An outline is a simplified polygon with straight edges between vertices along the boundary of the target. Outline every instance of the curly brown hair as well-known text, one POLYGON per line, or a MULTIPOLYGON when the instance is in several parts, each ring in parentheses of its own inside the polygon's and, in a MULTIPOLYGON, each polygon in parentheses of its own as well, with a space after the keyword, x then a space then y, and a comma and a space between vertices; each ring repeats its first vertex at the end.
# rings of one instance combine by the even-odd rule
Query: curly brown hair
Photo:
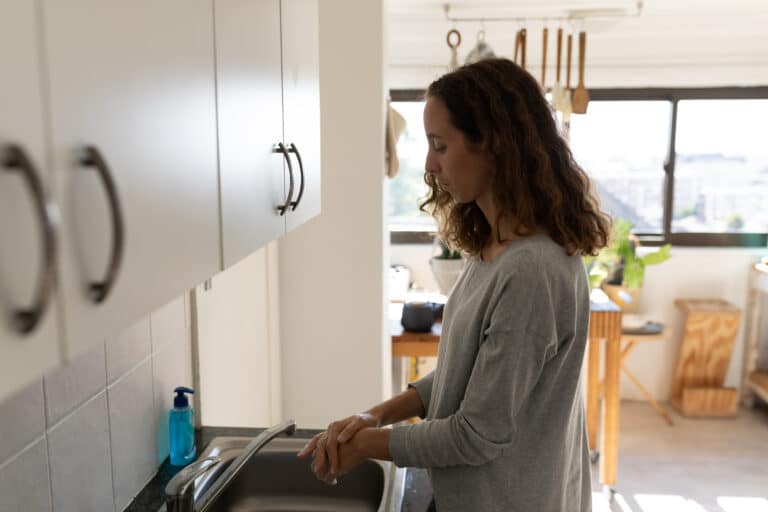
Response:
MULTIPOLYGON (((524 236, 540 228, 547 230, 549 236, 570 254, 593 255, 607 244, 610 232, 610 217, 601 211, 592 190, 590 178, 574 159, 568 145, 559 132, 553 111, 544 97, 536 80, 526 71, 508 59, 494 58, 470 64, 444 75, 429 86, 425 97, 439 98, 448 109, 452 124, 463 133, 469 142, 489 152, 493 159, 492 190, 501 217, 506 216, 515 222, 515 235, 524 236)), ((419 206, 420 210, 431 214, 438 222, 440 239, 466 253, 478 254, 491 234, 491 227, 477 203, 456 203, 448 192, 441 190, 433 174, 425 173, 424 179, 430 189, 429 195, 419 206)))

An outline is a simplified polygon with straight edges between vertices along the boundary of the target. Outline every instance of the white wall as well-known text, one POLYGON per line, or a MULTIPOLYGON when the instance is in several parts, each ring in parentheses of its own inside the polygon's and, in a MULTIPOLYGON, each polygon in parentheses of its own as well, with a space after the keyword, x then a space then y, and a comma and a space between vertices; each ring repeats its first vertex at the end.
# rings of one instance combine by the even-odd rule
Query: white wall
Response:
POLYGON ((202 424, 208 426, 265 427, 279 422, 282 416, 281 405, 279 332, 276 328, 278 320, 276 275, 277 242, 272 242, 211 279, 209 288, 203 285, 196 287, 195 294, 199 384, 200 418, 202 424))
MULTIPOLYGON (((734 304, 744 312, 748 294, 749 266, 767 253, 766 249, 720 248, 692 248, 672 247, 673 258, 662 264, 648 268, 641 303, 643 314, 658 319, 668 326, 669 340, 636 347, 628 360, 628 367, 644 384, 655 397, 666 400, 671 390, 671 384, 677 362, 682 332, 682 313, 673 306, 675 298, 721 298, 734 304)), ((726 381, 727 386, 741 387, 742 379, 744 319, 742 320, 726 381)), ((623 376, 622 396, 633 398, 642 397, 623 376)))
MULTIPOLYGON (((749 266, 768 253, 767 249, 673 247, 671 259, 660 265, 648 267, 641 302, 641 315, 663 323, 667 326, 668 340, 644 343, 636 347, 627 360, 627 366, 657 399, 668 400, 681 342, 682 315, 673 305, 675 298, 722 298, 745 310, 748 290, 749 266)), ((437 288, 427 262, 432 248, 428 245, 392 245, 391 262, 408 266, 411 270, 413 282, 433 291, 437 288)), ((743 348, 743 323, 739 331, 726 381, 727 386, 741 387, 742 377, 743 348)), ((628 379, 622 374, 621 397, 641 400, 641 395, 628 379)))
POLYGON ((384 232, 384 69, 383 0, 321 0, 320 5, 320 71, 322 154, 322 214, 279 241, 279 271, 283 399, 284 418, 294 418, 301 427, 324 427, 332 420, 360 411, 387 397, 391 391, 391 347, 384 308, 386 292, 384 282, 388 263, 384 232))

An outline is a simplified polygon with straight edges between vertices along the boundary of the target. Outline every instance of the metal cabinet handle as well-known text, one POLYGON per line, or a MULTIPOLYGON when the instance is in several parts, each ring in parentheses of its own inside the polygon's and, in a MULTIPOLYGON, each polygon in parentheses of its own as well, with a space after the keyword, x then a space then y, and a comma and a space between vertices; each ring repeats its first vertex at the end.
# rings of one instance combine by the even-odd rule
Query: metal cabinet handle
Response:
POLYGON ((41 228, 43 256, 40 272, 32 304, 27 308, 18 309, 13 312, 12 321, 17 332, 27 335, 34 331, 48 308, 55 284, 55 270, 57 247, 57 232, 59 220, 58 211, 54 204, 47 200, 41 180, 33 165, 22 148, 17 145, 10 145, 5 149, 2 165, 7 171, 21 173, 32 194, 39 223, 41 228))
POLYGON ((281 205, 276 208, 277 212, 282 216, 286 214, 288 208, 293 204, 292 201, 294 190, 294 177, 292 165, 288 150, 283 143, 278 143, 273 148, 273 153, 282 153, 287 164, 289 172, 290 182, 288 196, 285 204, 281 205))
POLYGON ((86 146, 80 160, 80 165, 84 167, 93 167, 98 172, 107 194, 111 211, 113 236, 111 252, 106 273, 103 280, 89 283, 87 291, 91 300, 95 305, 104 302, 114 286, 122 261, 124 251, 125 233, 121 204, 117 193, 117 189, 108 166, 98 149, 93 146, 86 146))
POLYGON ((301 182, 299 191, 299 195, 295 201, 291 203, 292 211, 295 211, 299 204, 303 196, 305 184, 305 178, 303 164, 300 153, 298 149, 292 142, 290 145, 290 152, 295 153, 298 161, 300 170, 301 182))

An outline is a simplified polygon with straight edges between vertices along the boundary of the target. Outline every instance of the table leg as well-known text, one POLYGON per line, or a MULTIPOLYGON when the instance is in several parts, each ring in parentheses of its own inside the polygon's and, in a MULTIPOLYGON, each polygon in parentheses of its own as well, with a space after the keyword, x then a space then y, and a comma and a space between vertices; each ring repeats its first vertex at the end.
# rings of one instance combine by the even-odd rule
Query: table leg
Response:
POLYGON ((418 357, 409 357, 409 371, 408 376, 409 382, 414 382, 419 379, 419 366, 418 368, 419 361, 418 357))
POLYGON ((638 389, 639 389, 646 399, 654 408, 666 421, 670 426, 674 425, 672 418, 668 413, 653 397, 650 393, 630 371, 626 367, 622 365, 622 370, 638 389))
MULTIPOLYGON (((408 357, 409 363, 408 382, 414 382, 418 380, 420 376, 419 373, 419 358, 414 356, 409 358, 408 357)), ((408 420, 411 424, 419 423, 419 417, 413 417, 408 420)))
POLYGON ((620 330, 617 335, 609 337, 606 341, 605 370, 604 386, 605 394, 603 403, 601 459, 600 472, 600 482, 605 485, 615 486, 617 475, 618 451, 619 418, 620 398, 619 393, 621 358, 620 330))
POLYGON ((590 338, 588 348, 588 365, 587 388, 587 401, 586 408, 588 437, 588 441, 590 450, 597 450, 597 445, 599 422, 599 405, 600 393, 599 389, 600 355, 600 346, 601 340, 598 338, 590 338))

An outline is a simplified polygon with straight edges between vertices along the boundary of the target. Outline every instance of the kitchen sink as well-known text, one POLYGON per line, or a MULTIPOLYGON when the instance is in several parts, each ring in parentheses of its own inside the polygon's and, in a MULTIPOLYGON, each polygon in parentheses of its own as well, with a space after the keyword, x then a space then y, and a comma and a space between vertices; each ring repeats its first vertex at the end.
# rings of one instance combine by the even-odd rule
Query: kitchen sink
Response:
POLYGON ((199 459, 216 456, 224 460, 196 479, 194 495, 196 504, 203 504, 205 512, 400 512, 405 482, 405 468, 399 468, 389 461, 367 460, 351 472, 338 479, 338 485, 330 486, 316 479, 310 468, 311 458, 300 459, 295 456, 309 439, 292 437, 276 437, 252 457, 235 478, 215 501, 208 503, 205 494, 216 479, 239 454, 252 438, 244 437, 215 437, 200 455, 199 459))

